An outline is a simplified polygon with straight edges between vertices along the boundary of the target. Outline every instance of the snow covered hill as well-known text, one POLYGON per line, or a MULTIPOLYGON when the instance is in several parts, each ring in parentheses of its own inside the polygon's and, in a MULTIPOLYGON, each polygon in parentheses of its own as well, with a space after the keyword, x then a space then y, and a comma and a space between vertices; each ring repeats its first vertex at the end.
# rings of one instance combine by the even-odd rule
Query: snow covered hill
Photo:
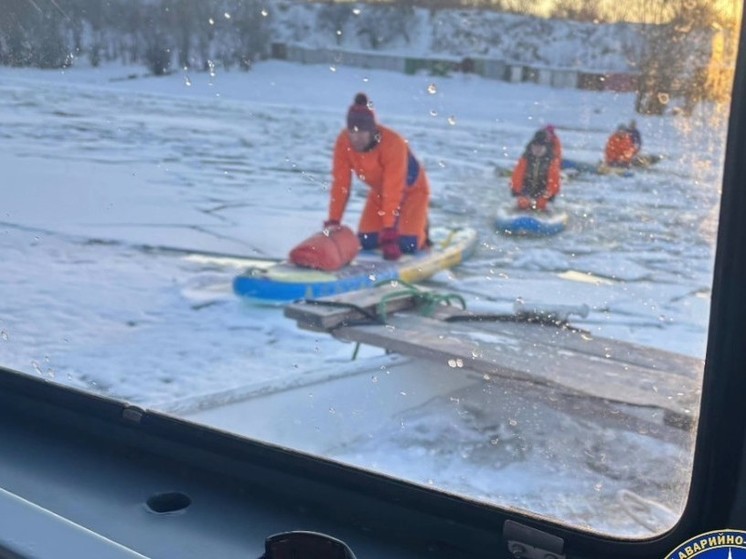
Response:
POLYGON ((634 71, 644 41, 640 25, 625 23, 602 25, 564 20, 553 20, 481 10, 429 10, 415 7, 411 13, 395 8, 355 4, 336 7, 337 13, 331 13, 328 5, 288 1, 277 3, 271 15, 272 40, 320 48, 343 48, 407 54, 411 56, 435 55, 461 57, 471 56, 500 59, 508 63, 520 63, 581 70, 634 71), (370 32, 377 33, 378 45, 372 45, 370 32), (351 15, 346 15, 340 10, 349 10, 351 15), (341 25, 332 25, 333 20, 341 25))

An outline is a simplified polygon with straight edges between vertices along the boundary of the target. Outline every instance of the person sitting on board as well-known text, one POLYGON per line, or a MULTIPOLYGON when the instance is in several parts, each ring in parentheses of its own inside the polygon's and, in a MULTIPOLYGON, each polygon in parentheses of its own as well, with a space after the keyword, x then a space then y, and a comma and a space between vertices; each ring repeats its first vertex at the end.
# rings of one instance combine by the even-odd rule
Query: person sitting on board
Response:
POLYGON ((555 155, 552 139, 544 128, 535 133, 518 162, 511 179, 511 189, 513 196, 517 196, 517 208, 525 210, 546 210, 548 202, 554 199, 560 190, 560 159, 555 155))
POLYGON ((358 93, 347 113, 347 127, 338 134, 333 153, 333 178, 331 187, 328 219, 324 223, 325 228, 339 226, 350 196, 353 173, 370 188, 359 223, 358 234, 363 249, 368 250, 380 247, 386 260, 398 260, 402 253, 413 253, 428 245, 428 210, 430 191, 427 175, 424 168, 412 153, 406 140, 394 130, 378 124, 367 96, 363 93, 358 93))
POLYGON ((607 141, 605 148, 605 163, 608 167, 625 168, 631 166, 640 149, 641 140, 639 140, 639 132, 635 135, 626 124, 620 124, 607 141))

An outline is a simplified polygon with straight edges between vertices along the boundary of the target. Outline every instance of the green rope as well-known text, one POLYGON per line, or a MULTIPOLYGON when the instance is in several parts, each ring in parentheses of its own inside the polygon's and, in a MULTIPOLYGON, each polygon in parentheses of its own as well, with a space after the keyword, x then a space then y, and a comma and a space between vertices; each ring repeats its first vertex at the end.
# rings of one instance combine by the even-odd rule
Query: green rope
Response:
MULTIPOLYGON (((414 285, 402 280, 387 280, 374 284, 374 287, 395 284, 402 287, 402 289, 388 293, 381 298, 377 305, 377 311, 375 315, 362 307, 349 303, 311 299, 305 299, 305 304, 345 308, 357 311, 366 318, 360 321, 343 323, 344 325, 361 324, 387 324, 387 306, 390 301, 403 295, 409 296, 413 299, 415 308, 417 308, 422 316, 431 316, 440 305, 451 306, 454 302, 459 304, 462 310, 466 310, 466 303, 463 297, 454 293, 441 294, 419 289, 414 285)), ((351 361, 356 360, 362 343, 357 342, 353 351, 351 361)))
POLYGON ((428 291, 424 291, 411 284, 402 280, 390 280, 374 284, 378 286, 395 283, 402 286, 401 290, 390 292, 383 296, 377 305, 377 314, 384 324, 387 320, 387 306, 390 301, 403 295, 411 296, 414 301, 415 306, 420 312, 421 316, 431 316, 435 311, 438 306, 443 305, 451 306, 453 302, 457 302, 461 307, 462 310, 466 310, 466 303, 462 296, 454 293, 442 294, 428 291))
MULTIPOLYGON (((459 304, 462 310, 466 310, 466 303, 463 297, 454 293, 443 294, 426 291, 421 290, 414 285, 402 280, 387 280, 375 284, 374 287, 379 287, 385 285, 396 284, 402 286, 401 290, 395 291, 385 294, 377 304, 377 316, 379 323, 387 324, 387 306, 390 301, 403 295, 411 296, 416 307, 422 316, 431 316, 439 305, 445 305, 450 306, 455 302, 459 304)), ((352 360, 356 360, 361 345, 358 341, 353 353, 352 360)))

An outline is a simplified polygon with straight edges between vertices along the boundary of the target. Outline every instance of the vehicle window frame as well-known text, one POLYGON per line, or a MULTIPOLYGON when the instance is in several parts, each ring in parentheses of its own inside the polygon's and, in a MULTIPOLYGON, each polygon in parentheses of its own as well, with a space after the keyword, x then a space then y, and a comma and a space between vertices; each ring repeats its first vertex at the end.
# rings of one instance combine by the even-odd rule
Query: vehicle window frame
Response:
POLYGON ((746 390, 746 378, 741 365, 746 362, 746 299, 741 292, 746 282, 746 141, 746 52, 742 23, 731 104, 713 278, 707 349, 689 498, 679 522, 670 531, 655 537, 630 540, 587 532, 546 519, 519 513, 506 508, 480 503, 332 461, 236 436, 79 390, 20 375, 0 367, 0 400, 36 418, 40 425, 57 417, 72 428, 90 433, 95 437, 113 437, 122 444, 240 479, 275 476, 289 499, 302 487, 311 487, 309 501, 319 506, 337 506, 347 495, 355 504, 341 510, 340 519, 370 507, 381 515, 380 528, 406 539, 406 532, 428 534, 437 525, 447 540, 475 549, 500 538, 504 522, 510 519, 563 538, 568 557, 662 557, 676 545, 697 533, 728 527, 730 523, 745 520, 743 500, 746 493, 746 412, 742 403, 746 390), (395 524, 403 518, 413 523, 405 529, 395 524), (38 411, 25 408, 38 405, 38 411))

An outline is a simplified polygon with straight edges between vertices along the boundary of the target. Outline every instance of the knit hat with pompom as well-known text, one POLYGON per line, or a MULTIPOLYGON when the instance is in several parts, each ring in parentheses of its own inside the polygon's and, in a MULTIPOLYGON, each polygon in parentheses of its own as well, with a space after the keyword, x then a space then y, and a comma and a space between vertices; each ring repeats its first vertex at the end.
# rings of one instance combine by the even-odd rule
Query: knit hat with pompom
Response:
POLYGON ((363 93, 358 93, 355 97, 354 102, 349 108, 347 116, 347 128, 350 130, 357 130, 374 132, 377 127, 374 114, 369 105, 368 97, 363 93))

